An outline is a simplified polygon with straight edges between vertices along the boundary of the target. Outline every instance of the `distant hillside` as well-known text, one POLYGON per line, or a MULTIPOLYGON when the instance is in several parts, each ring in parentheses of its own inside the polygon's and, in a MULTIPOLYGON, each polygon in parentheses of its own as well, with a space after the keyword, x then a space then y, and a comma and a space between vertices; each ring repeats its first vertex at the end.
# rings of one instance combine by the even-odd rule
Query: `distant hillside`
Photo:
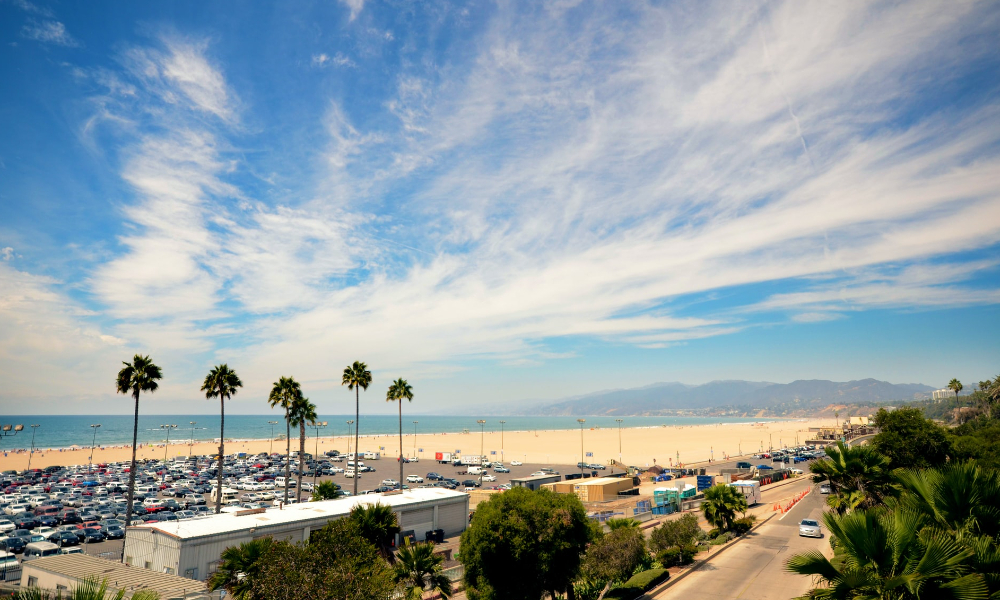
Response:
POLYGON ((821 410, 829 404, 860 404, 918 399, 927 397, 935 388, 921 384, 894 384, 873 379, 866 379, 858 381, 838 382, 823 380, 800 380, 785 384, 733 380, 712 382, 695 386, 675 382, 655 384, 641 388, 605 391, 587 395, 568 398, 546 405, 534 407, 529 413, 545 415, 652 415, 681 410, 700 410, 726 407, 761 410, 783 414, 794 411, 821 410))

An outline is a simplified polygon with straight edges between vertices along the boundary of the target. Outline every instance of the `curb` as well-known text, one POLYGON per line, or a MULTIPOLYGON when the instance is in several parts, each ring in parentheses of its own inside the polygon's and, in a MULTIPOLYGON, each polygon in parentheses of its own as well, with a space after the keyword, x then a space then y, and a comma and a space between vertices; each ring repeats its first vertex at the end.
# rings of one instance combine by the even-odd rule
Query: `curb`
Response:
POLYGON ((682 572, 675 577, 671 577, 663 583, 640 596, 635 600, 651 600, 655 595, 667 590, 690 574, 696 571, 723 552, 746 538, 746 536, 753 532, 771 520, 778 513, 773 513, 755 525, 744 535, 722 546, 714 553, 694 563, 686 570, 682 572))

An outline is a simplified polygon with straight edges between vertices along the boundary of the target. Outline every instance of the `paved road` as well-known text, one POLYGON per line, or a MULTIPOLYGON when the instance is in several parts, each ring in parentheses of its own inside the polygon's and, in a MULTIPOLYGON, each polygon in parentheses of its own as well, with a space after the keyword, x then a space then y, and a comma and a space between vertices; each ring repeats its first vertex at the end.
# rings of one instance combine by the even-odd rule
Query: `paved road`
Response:
POLYGON ((828 536, 822 539, 800 538, 798 534, 798 522, 806 518, 819 520, 825 505, 824 497, 814 490, 782 517, 775 517, 747 537, 655 598, 664 599, 676 599, 697 598, 701 600, 788 600, 803 594, 812 586, 809 578, 789 573, 785 569, 785 563, 792 555, 809 550, 829 550, 828 536))

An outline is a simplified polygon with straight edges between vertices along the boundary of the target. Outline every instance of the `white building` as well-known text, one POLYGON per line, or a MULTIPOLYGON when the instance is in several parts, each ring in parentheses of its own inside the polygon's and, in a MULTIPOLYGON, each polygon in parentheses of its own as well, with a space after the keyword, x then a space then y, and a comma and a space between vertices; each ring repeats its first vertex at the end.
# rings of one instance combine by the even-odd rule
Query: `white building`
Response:
POLYGON ((932 392, 932 399, 936 401, 956 397, 957 395, 955 391, 951 389, 947 388, 943 388, 932 392))
POLYGON ((469 498, 467 494, 441 488, 420 488, 399 493, 369 495, 291 505, 279 508, 214 515, 207 517, 129 527, 124 551, 126 563, 164 573, 175 574, 192 579, 205 580, 214 572, 224 549, 261 537, 267 537, 294 542, 307 541, 311 532, 322 528, 330 521, 347 516, 354 506, 380 503, 391 507, 396 514, 402 531, 412 531, 417 540, 423 540, 426 531, 443 529, 446 537, 456 535, 464 531, 468 522, 469 498))

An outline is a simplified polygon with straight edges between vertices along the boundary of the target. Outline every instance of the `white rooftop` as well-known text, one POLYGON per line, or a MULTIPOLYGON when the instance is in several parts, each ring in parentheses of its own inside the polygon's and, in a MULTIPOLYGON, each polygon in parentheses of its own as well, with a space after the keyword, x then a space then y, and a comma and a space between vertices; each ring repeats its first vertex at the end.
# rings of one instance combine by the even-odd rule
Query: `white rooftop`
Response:
POLYGON ((181 539, 188 539, 235 532, 257 528, 315 520, 339 518, 347 515, 356 505, 373 505, 379 503, 393 507, 399 507, 467 498, 467 494, 442 488, 417 488, 399 493, 362 495, 332 500, 287 505, 282 508, 270 508, 261 513, 238 515, 234 513, 224 513, 207 517, 155 523, 129 527, 129 530, 154 530, 181 539))

